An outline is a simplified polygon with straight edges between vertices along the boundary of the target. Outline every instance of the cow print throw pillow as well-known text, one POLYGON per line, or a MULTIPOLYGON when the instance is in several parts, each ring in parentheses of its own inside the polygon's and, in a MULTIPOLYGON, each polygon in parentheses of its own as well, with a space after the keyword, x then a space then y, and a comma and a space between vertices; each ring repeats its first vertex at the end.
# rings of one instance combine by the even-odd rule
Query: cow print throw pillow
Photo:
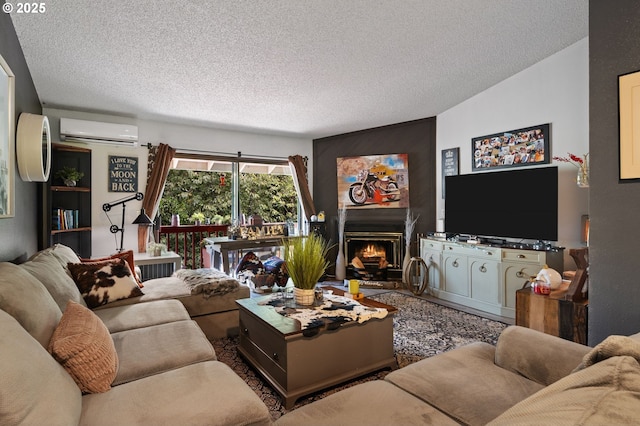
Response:
POLYGON ((68 268, 88 307, 93 308, 121 299, 143 295, 127 263, 124 259, 114 259, 106 261, 77 263, 69 263, 68 268))

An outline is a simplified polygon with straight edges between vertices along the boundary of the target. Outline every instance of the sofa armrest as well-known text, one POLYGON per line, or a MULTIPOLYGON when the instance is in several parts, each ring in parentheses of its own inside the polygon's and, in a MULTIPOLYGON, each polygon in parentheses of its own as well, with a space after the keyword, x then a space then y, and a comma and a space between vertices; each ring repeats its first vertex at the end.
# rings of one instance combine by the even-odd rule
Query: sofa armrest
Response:
POLYGON ((531 329, 519 326, 510 326, 501 333, 496 346, 495 364, 503 368, 525 377, 542 385, 549 385, 571 373, 580 363, 584 355, 590 351, 590 347, 547 334, 531 329))

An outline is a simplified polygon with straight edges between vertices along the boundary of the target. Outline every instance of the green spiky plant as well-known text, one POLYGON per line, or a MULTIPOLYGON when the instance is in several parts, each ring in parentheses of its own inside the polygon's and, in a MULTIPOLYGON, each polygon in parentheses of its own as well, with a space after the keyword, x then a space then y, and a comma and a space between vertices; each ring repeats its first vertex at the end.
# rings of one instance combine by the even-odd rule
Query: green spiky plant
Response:
POLYGON ((301 237, 291 237, 283 241, 284 249, 284 258, 287 272, 291 278, 295 286, 300 289, 314 289, 317 283, 320 279, 329 265, 327 258, 327 254, 330 248, 329 243, 320 236, 312 232, 310 235, 301 237))

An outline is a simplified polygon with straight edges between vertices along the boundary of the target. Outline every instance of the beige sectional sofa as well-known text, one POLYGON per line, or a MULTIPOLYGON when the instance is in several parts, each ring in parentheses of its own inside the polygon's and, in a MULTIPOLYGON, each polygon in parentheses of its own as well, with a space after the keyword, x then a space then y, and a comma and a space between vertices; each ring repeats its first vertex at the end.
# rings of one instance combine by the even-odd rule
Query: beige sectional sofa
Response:
POLYGON ((271 424, 271 418, 267 408, 247 384, 226 365, 218 361, 211 343, 180 301, 172 299, 105 307, 94 311, 89 310, 64 267, 68 261, 73 261, 75 254, 63 246, 56 246, 39 253, 23 265, 0 262, 0 424, 7 425, 117 425, 137 425, 188 424, 192 425, 271 424))
MULTIPOLYGON (((92 311, 82 306, 82 297, 63 267, 76 255, 58 246, 43 251, 22 266, 0 262, 0 425, 245 425, 273 423, 267 407, 234 371, 219 361, 208 339, 180 301, 172 299, 105 307, 92 311), (73 330, 84 339, 81 345, 69 345, 80 353, 97 347, 93 357, 76 358, 83 369, 79 374, 60 353, 75 334, 60 339, 71 310, 89 315, 73 330), (111 368, 104 374, 93 373, 96 362, 111 368)), ((389 373, 384 379, 353 386, 290 412, 276 420, 276 425, 436 425, 459 424, 473 425, 610 424, 637 424, 640 414, 640 334, 629 337, 611 336, 594 349, 519 326, 510 326, 500 336, 496 346, 477 342, 418 362, 389 373)))
POLYGON ((238 335, 239 331, 239 312, 235 300, 250 297, 250 288, 244 285, 239 285, 236 291, 220 295, 208 297, 202 294, 191 294, 190 290, 181 279, 174 277, 167 277, 148 280, 143 282, 143 295, 119 300, 108 304, 104 307, 97 308, 96 312, 106 308, 138 304, 144 302, 172 299, 180 301, 187 311, 192 320, 198 323, 209 340, 238 335))
POLYGON ((384 379, 365 383, 342 390, 325 398, 287 413, 276 421, 277 426, 300 425, 344 425, 355 424, 378 425, 486 425, 604 425, 639 424, 640 410, 640 334, 630 337, 612 336, 594 349, 522 327, 510 326, 502 333, 495 347, 485 343, 474 343, 418 362, 390 373, 384 379))

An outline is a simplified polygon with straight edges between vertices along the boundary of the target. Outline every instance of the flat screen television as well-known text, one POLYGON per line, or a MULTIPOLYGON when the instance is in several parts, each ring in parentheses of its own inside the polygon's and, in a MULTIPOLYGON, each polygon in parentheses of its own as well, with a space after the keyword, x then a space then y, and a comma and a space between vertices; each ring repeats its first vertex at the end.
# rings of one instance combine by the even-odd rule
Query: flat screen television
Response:
POLYGON ((504 171, 490 172, 451 176, 445 177, 445 231, 449 233, 484 237, 526 239, 546 241, 558 241, 558 170, 556 166, 504 171))

